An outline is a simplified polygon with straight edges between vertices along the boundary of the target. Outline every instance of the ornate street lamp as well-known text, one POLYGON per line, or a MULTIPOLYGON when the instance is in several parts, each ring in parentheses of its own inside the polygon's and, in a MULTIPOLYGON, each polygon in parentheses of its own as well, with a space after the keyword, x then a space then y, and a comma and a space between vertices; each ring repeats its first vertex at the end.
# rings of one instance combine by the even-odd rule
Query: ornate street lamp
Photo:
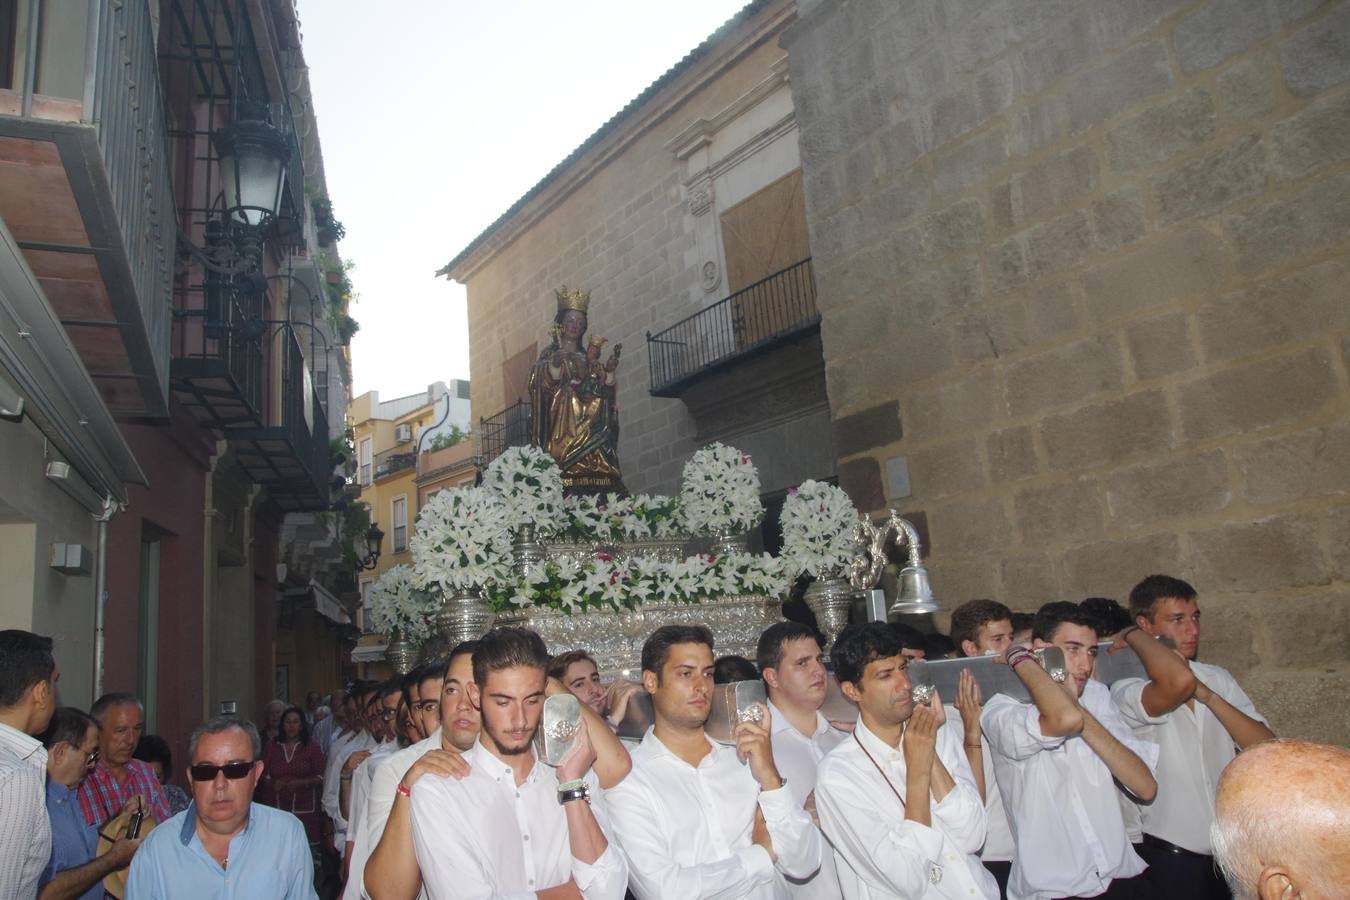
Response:
POLYGON ((278 128, 264 121, 244 119, 235 122, 213 133, 212 138, 217 152, 227 215, 235 222, 259 229, 278 217, 291 149, 286 135, 278 128))
POLYGON ((377 523, 372 523, 365 535, 365 559, 361 558, 360 550, 358 548, 356 566, 357 572, 372 570, 376 567, 380 554, 382 541, 384 537, 384 533, 378 527, 377 523))

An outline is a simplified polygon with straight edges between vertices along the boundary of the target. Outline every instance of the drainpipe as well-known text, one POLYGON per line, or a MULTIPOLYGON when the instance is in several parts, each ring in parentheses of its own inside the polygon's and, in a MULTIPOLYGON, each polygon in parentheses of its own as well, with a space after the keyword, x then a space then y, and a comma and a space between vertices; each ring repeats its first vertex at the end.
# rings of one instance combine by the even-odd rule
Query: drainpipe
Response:
POLYGON ((106 608, 108 596, 107 585, 107 568, 108 524, 113 515, 122 510, 122 506, 110 497, 105 498, 103 512, 93 515, 97 525, 97 555, 95 577, 95 612, 94 637, 93 694, 95 700, 103 695, 104 677, 105 635, 106 608))

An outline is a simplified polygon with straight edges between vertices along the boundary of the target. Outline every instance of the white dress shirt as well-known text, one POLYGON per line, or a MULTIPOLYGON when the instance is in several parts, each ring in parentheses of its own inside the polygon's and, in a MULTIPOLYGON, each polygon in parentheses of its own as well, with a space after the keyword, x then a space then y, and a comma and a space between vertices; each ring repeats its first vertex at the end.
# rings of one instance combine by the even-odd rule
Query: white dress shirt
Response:
POLYGON ((396 740, 390 740, 377 745, 369 757, 362 762, 353 773, 349 795, 349 808, 347 840, 353 843, 348 871, 348 878, 342 896, 344 900, 361 900, 364 868, 372 845, 357 838, 366 830, 367 808, 373 779, 377 766, 400 749, 396 740))
MULTIPOLYGON (((1156 743, 1160 749, 1157 771, 1158 793, 1154 803, 1139 807, 1144 832, 1196 853, 1211 855, 1210 827, 1214 820, 1215 786, 1222 769, 1235 757, 1237 749, 1232 737, 1208 707, 1196 701, 1192 707, 1185 704, 1162 716, 1151 716, 1142 708, 1142 693, 1147 681, 1132 677, 1112 684, 1111 693, 1123 716, 1138 738, 1156 743)), ((1258 722, 1266 722, 1230 673, 1220 667, 1192 661, 1191 668, 1198 679, 1227 702, 1258 722)))
POLYGON ((45 802, 47 753, 40 742, 11 726, 0 724, 0 898, 34 898, 37 893, 39 880, 47 865, 52 851, 51 827, 45 802))
POLYGON ((592 810, 610 845, 592 865, 572 857, 565 810, 557 799, 556 769, 536 760, 526 782, 516 785, 514 769, 493 755, 478 741, 465 755, 471 771, 464 779, 429 776, 419 779, 412 791, 411 810, 414 847, 427 895, 433 900, 448 898, 466 900, 534 900, 536 892, 574 880, 586 900, 622 900, 628 876, 627 865, 604 818, 604 803, 593 771, 585 776, 592 795, 592 810))
POLYGON ((905 819, 905 806, 895 794, 905 797, 907 768, 902 750, 885 744, 858 719, 853 736, 833 750, 820 767, 816 801, 821 826, 834 849, 842 896, 848 900, 879 900, 883 898, 962 898, 998 899, 998 884, 976 855, 985 839, 985 811, 961 748, 959 732, 948 724, 938 731, 937 753, 956 784, 940 801, 931 803, 931 827, 905 819))
MULTIPOLYGON (((1015 851, 1013 839, 1001 793, 997 786, 993 760, 987 737, 981 732, 981 754, 985 791, 986 831, 985 843, 979 854, 982 861, 999 862, 1012 861, 1015 851)), ((964 744, 964 728, 961 713, 954 705, 945 705, 948 723, 961 735, 964 744)))
POLYGON ((361 750, 373 750, 376 744, 374 738, 366 731, 347 733, 334 740, 327 763, 321 800, 323 809, 333 823, 335 844, 340 854, 344 853, 344 846, 348 825, 347 818, 341 814, 339 802, 340 798, 341 772, 348 758, 354 753, 361 750))
MULTIPOLYGON (((785 780, 795 802, 803 806, 816 787, 818 769, 821 762, 832 749, 848 737, 847 733, 833 728, 820 712, 815 712, 816 728, 810 736, 802 734, 773 703, 769 701, 772 723, 771 740, 776 767, 785 780)), ((798 900, 837 900, 840 894, 833 854, 822 847, 822 861, 818 872, 806 880, 786 879, 789 895, 798 900)))
MULTIPOLYGON (((1147 867, 1130 846, 1115 785, 1109 769, 1081 736, 1052 737, 1041 734, 1037 706, 996 693, 985 705, 981 723, 994 755, 995 772, 1017 848, 1008 885, 1009 900, 1041 900, 1052 897, 1091 896, 1105 891, 1113 879, 1134 877, 1147 867)), ((1088 680, 1079 703, 1152 770, 1157 762, 1158 746, 1137 739, 1111 700, 1109 690, 1098 681, 1088 680)))
MULTIPOLYGON (((364 865, 380 842, 391 812, 398 784, 417 761, 430 750, 442 749, 442 730, 438 727, 429 737, 380 759, 375 768, 365 808, 363 824, 359 831, 354 831, 353 864, 359 858, 362 862, 362 874, 364 874, 364 865)), ((362 884, 362 897, 369 897, 369 890, 362 884)), ((425 899, 425 889, 418 896, 425 899)))
POLYGON ((764 792, 734 748, 708 740, 710 751, 695 768, 671 752, 649 728, 640 746, 632 754, 632 771, 605 795, 618 838, 632 867, 630 889, 642 900, 690 900, 697 898, 760 900, 785 898, 786 888, 777 873, 798 878, 810 877, 821 866, 822 836, 787 785, 764 792), (752 842, 756 810, 762 810, 777 858, 776 866, 765 849, 752 842))

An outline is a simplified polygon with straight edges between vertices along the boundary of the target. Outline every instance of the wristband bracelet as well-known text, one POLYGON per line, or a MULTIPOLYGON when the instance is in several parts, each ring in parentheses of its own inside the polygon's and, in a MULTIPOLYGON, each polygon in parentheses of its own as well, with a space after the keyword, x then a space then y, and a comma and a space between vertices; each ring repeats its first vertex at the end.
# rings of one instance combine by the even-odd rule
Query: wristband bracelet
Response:
POLYGON ((983 748, 981 744, 965 744, 964 747, 968 750, 974 750, 982 752, 983 748))
POLYGON ((580 788, 584 783, 583 779, 579 778, 560 783, 557 788, 559 792, 570 791, 580 788))
POLYGON ((411 791, 410 787, 406 786, 401 782, 399 782, 396 787, 396 794, 399 794, 409 799, 411 798, 411 791))
POLYGON ((1010 668, 1015 670, 1016 666, 1018 665, 1034 659, 1034 656, 1029 652, 1024 654, 1018 655, 1016 659, 1010 660, 1008 664, 1010 668))
POLYGON ((1034 653, 1025 647, 1020 646, 1016 646, 1007 651, 1006 656, 1007 663, 1010 668, 1014 668, 1017 664, 1033 657, 1034 653))

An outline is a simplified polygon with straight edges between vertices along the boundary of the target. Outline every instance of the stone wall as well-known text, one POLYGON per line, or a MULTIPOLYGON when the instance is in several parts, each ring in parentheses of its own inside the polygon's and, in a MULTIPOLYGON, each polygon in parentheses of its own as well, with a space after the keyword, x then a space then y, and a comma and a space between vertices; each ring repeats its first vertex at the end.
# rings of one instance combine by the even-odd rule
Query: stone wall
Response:
POLYGON ((889 502, 926 522, 934 586, 946 606, 988 595, 1028 610, 1049 599, 1126 595, 1138 578, 1157 570, 1188 578, 1200 589, 1206 618, 1203 657, 1236 671, 1281 733, 1344 743, 1350 740, 1350 713, 1340 697, 1350 685, 1350 276, 1350 3, 1309 0, 828 0, 809 6, 786 36, 818 284, 829 398, 843 484, 869 508, 889 502))

